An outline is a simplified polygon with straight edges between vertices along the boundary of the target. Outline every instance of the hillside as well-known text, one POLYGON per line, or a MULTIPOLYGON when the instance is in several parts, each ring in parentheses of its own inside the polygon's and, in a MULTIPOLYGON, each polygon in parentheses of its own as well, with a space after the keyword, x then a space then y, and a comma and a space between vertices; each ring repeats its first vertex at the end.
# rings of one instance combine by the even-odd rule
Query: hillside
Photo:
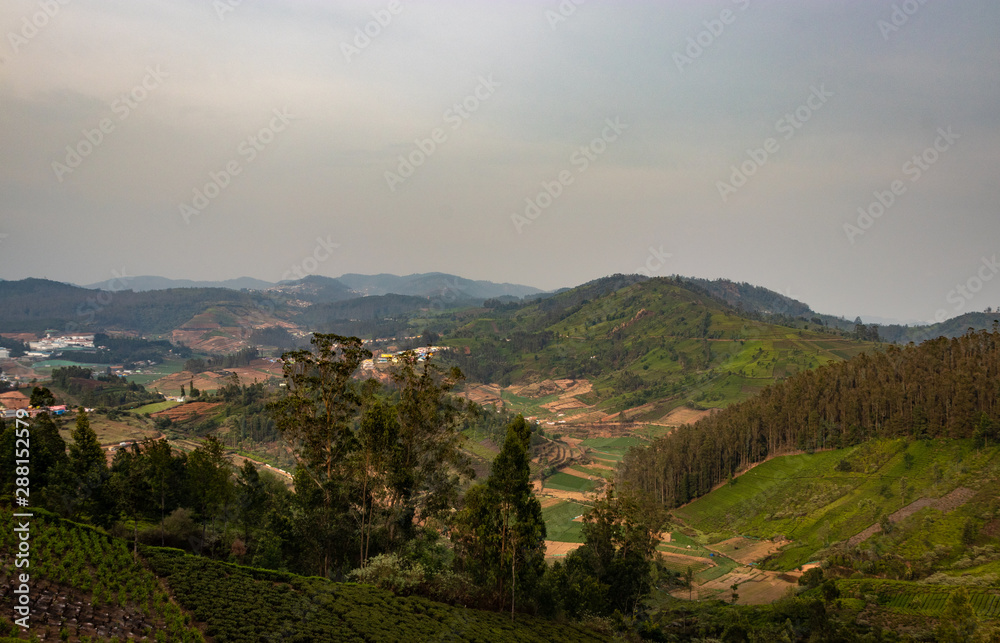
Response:
POLYGON ((203 281, 184 279, 174 279, 148 275, 121 277, 122 285, 117 284, 119 280, 98 282, 81 286, 89 289, 120 290, 124 288, 138 292, 154 290, 164 290, 178 288, 223 288, 236 290, 251 289, 263 289, 273 285, 272 283, 248 277, 244 277, 218 281, 203 281))
POLYGON ((789 328, 741 317, 734 309, 675 280, 616 275, 539 301, 516 304, 500 304, 463 319, 442 343, 454 347, 453 358, 472 382, 495 382, 505 386, 562 379, 588 379, 593 390, 580 399, 580 407, 589 407, 593 419, 625 410, 630 419, 654 420, 686 402, 706 408, 723 407, 790 375, 828 363, 841 361, 872 347, 832 331, 789 328))
POLYGON ((136 292, 125 290, 116 292, 96 291, 42 279, 27 279, 20 281, 0 281, 0 330, 7 332, 43 331, 53 329, 70 331, 124 329, 138 331, 144 334, 160 334, 167 333, 189 322, 193 318, 211 308, 224 309, 235 314, 259 308, 265 297, 219 288, 202 288, 136 292))
POLYGON ((974 438, 985 443, 1000 437, 1000 408, 996 404, 996 380, 1000 371, 1000 332, 980 332, 953 339, 940 338, 921 344, 866 354, 845 362, 802 373, 764 390, 761 394, 656 440, 650 449, 633 451, 623 464, 625 479, 650 493, 667 506, 676 506, 702 495, 740 471, 771 456, 795 450, 815 450, 853 446, 875 438, 974 438))
POLYGON ((519 298, 543 293, 540 289, 524 285, 477 280, 472 280, 445 273, 420 273, 403 276, 389 274, 367 275, 348 273, 337 278, 340 282, 357 291, 366 295, 383 295, 392 294, 441 299, 448 301, 465 300, 481 300, 505 296, 511 296, 519 298))
MULTIPOLYGON (((417 597, 398 597, 374 586, 336 583, 328 580, 225 564, 167 549, 143 548, 143 556, 135 560, 125 541, 37 510, 32 525, 31 593, 33 597, 30 633, 42 640, 84 641, 97 636, 100 640, 141 638, 155 634, 157 640, 235 642, 269 640, 298 641, 405 641, 438 639, 456 641, 581 642, 606 640, 602 635, 570 623, 557 623, 519 614, 513 622, 509 614, 459 608, 417 597)), ((3 552, 0 597, 4 616, 0 621, 0 635, 23 632, 12 624, 8 616, 14 614, 13 552, 15 545, 14 519, 8 509, 0 511, 0 548, 3 552)))

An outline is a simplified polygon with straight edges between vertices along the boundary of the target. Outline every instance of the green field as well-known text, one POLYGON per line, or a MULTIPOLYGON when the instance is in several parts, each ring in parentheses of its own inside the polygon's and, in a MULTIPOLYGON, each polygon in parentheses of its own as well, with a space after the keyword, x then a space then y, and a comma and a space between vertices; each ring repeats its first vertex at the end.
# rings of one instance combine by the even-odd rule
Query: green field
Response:
POLYGON ((91 369, 96 372, 104 372, 108 365, 106 364, 91 364, 59 359, 47 360, 34 363, 32 367, 35 371, 42 372, 46 372, 46 376, 52 369, 61 368, 69 366, 76 366, 91 369))
POLYGON ((133 412, 137 414, 151 414, 171 408, 180 404, 178 401, 166 401, 150 404, 134 409, 133 412))
POLYGON ((558 542, 584 543, 582 532, 582 522, 574 522, 574 519, 586 513, 590 508, 586 505, 570 501, 564 501, 543 509, 542 514, 546 525, 547 539, 558 542))
POLYGON ((632 446, 648 445, 648 441, 639 437, 630 437, 606 438, 591 438, 583 440, 581 444, 589 449, 589 457, 608 466, 614 467, 620 462, 632 446))
POLYGON ((585 493, 591 491, 597 487, 597 483, 587 479, 560 472, 544 479, 544 486, 565 491, 575 491, 585 493))
POLYGON ((462 444, 463 449, 482 459, 489 464, 499 452, 499 451, 488 442, 484 440, 478 439, 474 429, 464 429, 461 434, 466 438, 462 444))
POLYGON ((155 381, 165 376, 182 371, 184 367, 184 360, 175 359, 173 360, 166 360, 162 363, 146 368, 144 373, 140 374, 135 374, 127 376, 127 380, 146 386, 155 381))
MULTIPOLYGON (((974 450, 968 441, 907 442, 882 440, 846 449, 811 454, 777 457, 758 466, 715 491, 674 512, 677 517, 701 532, 767 538, 781 535, 794 541, 770 564, 774 569, 790 569, 816 558, 818 553, 859 533, 879 521, 881 515, 889 515, 919 498, 940 498, 958 487, 978 488, 984 480, 995 480, 1000 470, 1000 448, 974 450)), ((965 517, 960 520, 936 520, 940 512, 926 507, 893 528, 896 550, 916 560, 937 545, 950 546, 958 542, 965 517)))
POLYGON ((574 465, 572 469, 585 473, 585 474, 606 479, 612 479, 615 473, 613 470, 594 467, 592 466, 578 465, 574 465))

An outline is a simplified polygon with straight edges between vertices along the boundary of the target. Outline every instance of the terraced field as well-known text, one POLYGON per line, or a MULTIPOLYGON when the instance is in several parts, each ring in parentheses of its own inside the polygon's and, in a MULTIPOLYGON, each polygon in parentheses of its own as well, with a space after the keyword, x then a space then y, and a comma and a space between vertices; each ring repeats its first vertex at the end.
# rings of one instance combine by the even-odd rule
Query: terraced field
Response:
MULTIPOLYGON (((957 591, 957 587, 923 584, 912 582, 877 580, 839 580, 837 584, 843 595, 864 600, 868 596, 875 596, 879 605, 902 614, 935 617, 940 617, 951 594, 957 591)), ((988 619, 1000 617, 1000 591, 969 588, 970 604, 979 618, 988 619)))
POLYGON ((786 538, 792 541, 768 564, 771 569, 790 570, 815 558, 817 552, 839 542, 860 541, 876 532, 881 515, 896 517, 899 533, 910 533, 917 521, 931 520, 921 533, 902 543, 900 550, 917 559, 937 544, 955 543, 964 520, 935 521, 944 510, 955 511, 975 495, 985 482, 1000 476, 1000 448, 974 450, 968 441, 907 442, 882 440, 835 451, 776 457, 751 469, 728 484, 674 512, 676 517, 703 533, 721 534, 721 538, 746 535, 756 539, 786 538), (951 532, 936 534, 949 525, 951 532))

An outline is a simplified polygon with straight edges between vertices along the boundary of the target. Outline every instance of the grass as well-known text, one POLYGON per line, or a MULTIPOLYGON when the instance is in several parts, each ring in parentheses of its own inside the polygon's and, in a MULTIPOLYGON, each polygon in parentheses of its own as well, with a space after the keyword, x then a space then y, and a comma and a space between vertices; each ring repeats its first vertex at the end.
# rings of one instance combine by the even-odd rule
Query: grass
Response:
POLYGON ((487 463, 491 462, 500 451, 494 448, 486 440, 476 440, 475 431, 472 429, 467 429, 461 432, 466 438, 462 445, 463 449, 482 459, 487 463))
POLYGON ((151 414, 171 408, 180 404, 179 402, 173 401, 162 401, 164 402, 153 403, 134 409, 132 413, 143 414, 147 413, 151 414))
POLYGON ((127 378, 130 382, 135 382, 141 385, 146 386, 168 375, 179 372, 183 370, 185 360, 179 359, 167 360, 154 366, 145 368, 146 373, 129 375, 127 378))
POLYGON ((544 480, 544 486, 565 491, 573 491, 586 493, 593 490, 598 485, 594 481, 564 473, 559 472, 552 475, 544 480))
POLYGON ((735 561, 720 555, 716 555, 712 560, 717 564, 713 567, 707 568, 699 572, 695 573, 695 580, 699 583, 705 583, 719 578, 729 573, 741 565, 735 561))
POLYGON ((574 465, 572 468, 588 475, 600 477, 605 479, 609 479, 613 478, 615 473, 613 470, 594 467, 590 467, 583 465, 574 465))
MULTIPOLYGON (((790 569, 814 559, 817 553, 837 542, 845 541, 878 521, 881 514, 889 515, 920 497, 938 498, 960 486, 978 487, 982 480, 997 476, 999 449, 973 450, 968 441, 905 442, 901 440, 881 440, 846 449, 813 454, 777 457, 756 467, 730 483, 674 512, 678 518, 702 532, 733 532, 755 538, 770 538, 780 534, 794 541, 770 563, 775 569, 790 569), (837 470, 841 460, 850 464, 850 471, 837 470)), ((897 544, 899 552, 914 560, 939 544, 957 544, 964 521, 927 519, 926 512, 919 512, 898 525, 898 536, 913 535, 897 544)))
POLYGON ((582 532, 582 522, 574 522, 575 518, 584 514, 589 510, 589 506, 570 501, 565 501, 543 509, 542 515, 546 525, 547 539, 558 542, 584 543, 582 532))

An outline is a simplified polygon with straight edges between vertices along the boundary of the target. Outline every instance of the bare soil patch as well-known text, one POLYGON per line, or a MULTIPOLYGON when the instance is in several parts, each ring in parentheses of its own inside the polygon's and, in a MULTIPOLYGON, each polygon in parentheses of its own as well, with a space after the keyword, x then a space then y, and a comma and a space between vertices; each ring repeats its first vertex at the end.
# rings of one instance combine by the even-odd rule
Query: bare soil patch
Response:
POLYGON ((560 472, 568 474, 577 477, 589 480, 593 480, 597 478, 585 472, 575 469, 571 466, 567 466, 559 470, 560 472))
POLYGON ((179 393, 181 386, 185 386, 186 392, 193 378, 196 389, 201 390, 215 390, 225 385, 227 376, 212 371, 208 371, 194 375, 186 370, 167 375, 154 381, 151 385, 166 393, 179 393))
POLYGON ((726 556, 744 565, 755 563, 780 550, 783 544, 768 540, 756 541, 740 537, 733 537, 706 548, 726 556))
POLYGON ((539 382, 521 386, 513 386, 508 389, 513 394, 521 397, 538 398, 562 392, 564 389, 552 380, 549 379, 539 382))
POLYGON ((716 410, 696 410, 685 407, 680 407, 673 410, 657 422, 670 426, 679 426, 683 424, 691 424, 699 420, 712 414, 716 410))
POLYGON ((543 494, 546 496, 564 500, 570 500, 584 502, 592 502, 594 499, 594 493, 586 494, 581 492, 567 491, 550 488, 545 488, 542 490, 537 486, 535 491, 536 495, 543 494))
POLYGON ((497 385, 468 385, 465 390, 465 395, 467 399, 478 404, 489 406, 502 405, 500 394, 501 388, 497 385))
POLYGON ((546 549, 545 558, 551 558, 564 557, 570 552, 580 547, 583 543, 568 543, 545 540, 545 545, 546 549))
POLYGON ((667 559, 686 564, 695 564, 702 565, 709 563, 709 567, 716 567, 715 563, 703 557, 680 554, 657 550, 657 553, 667 559))
MULTIPOLYGON (((938 499, 921 498, 896 511, 888 517, 890 522, 895 523, 907 518, 923 508, 930 507, 943 513, 948 513, 968 502, 976 494, 974 490, 963 487, 959 487, 938 499)), ((881 532, 881 526, 876 523, 847 540, 847 545, 852 547, 866 540, 876 533, 881 532)))
POLYGON ((190 402, 152 414, 152 417, 158 417, 163 416, 170 417, 172 421, 186 421, 202 417, 207 415, 214 409, 222 405, 222 403, 190 402))
POLYGON ((540 499, 540 505, 542 509, 558 504, 563 501, 558 498, 551 497, 547 498, 540 499))

